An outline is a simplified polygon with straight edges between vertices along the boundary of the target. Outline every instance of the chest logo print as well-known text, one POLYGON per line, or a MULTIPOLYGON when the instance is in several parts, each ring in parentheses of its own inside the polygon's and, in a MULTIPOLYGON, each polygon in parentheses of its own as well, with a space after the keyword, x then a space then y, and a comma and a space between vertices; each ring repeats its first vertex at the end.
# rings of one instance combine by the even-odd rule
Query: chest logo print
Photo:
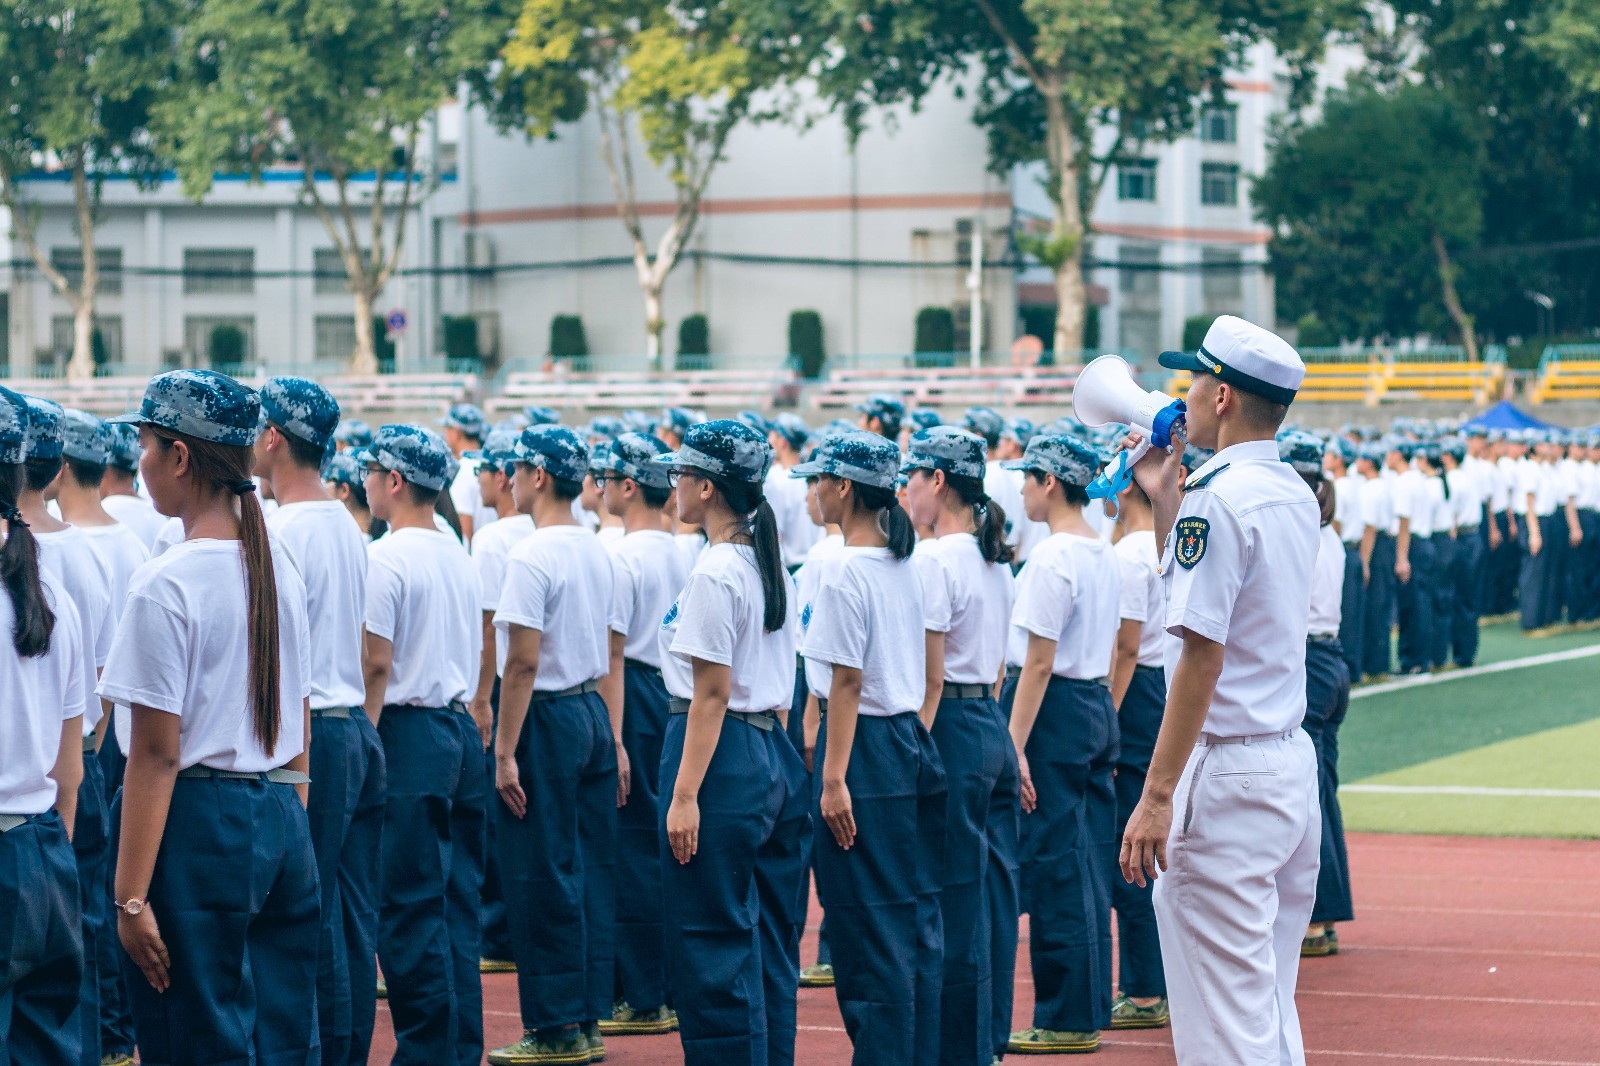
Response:
POLYGON ((1186 569, 1193 569, 1202 559, 1206 550, 1209 531, 1209 523, 1205 518, 1189 517, 1179 519, 1176 525, 1175 544, 1175 556, 1178 563, 1186 569))

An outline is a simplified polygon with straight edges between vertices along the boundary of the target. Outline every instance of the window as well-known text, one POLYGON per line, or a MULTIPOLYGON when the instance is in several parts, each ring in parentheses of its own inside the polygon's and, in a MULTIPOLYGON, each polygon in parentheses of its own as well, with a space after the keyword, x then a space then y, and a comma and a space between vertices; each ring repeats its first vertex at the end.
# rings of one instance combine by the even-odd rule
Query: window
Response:
POLYGON ((1153 159, 1136 159, 1118 164, 1118 195, 1120 200, 1154 202, 1156 198, 1156 173, 1157 161, 1153 159))
POLYGON ((320 362, 342 361, 350 357, 356 346, 355 318, 351 315, 316 315, 314 319, 314 358, 320 362))
POLYGON ((185 294, 199 295, 252 294, 254 290, 255 251, 251 249, 188 248, 183 251, 183 290, 185 294))
POLYGON ((1156 267, 1160 260, 1160 248, 1154 245, 1123 244, 1119 250, 1118 288, 1121 293, 1129 295, 1154 295, 1159 292, 1160 274, 1156 267))
POLYGON ((1202 295, 1209 310, 1213 304, 1219 301, 1227 305, 1226 310, 1238 312, 1237 302, 1243 297, 1242 254, 1236 249, 1206 247, 1201 250, 1202 280, 1202 295))
POLYGON ((1143 355, 1154 355, 1162 350, 1160 335, 1161 318, 1159 313, 1154 311, 1125 311, 1119 314, 1119 347, 1132 350, 1143 355))
POLYGON ((213 316, 189 316, 184 319, 185 350, 194 366, 232 367, 253 361, 255 354, 255 319, 251 317, 213 316))
POLYGON ((1237 142, 1237 107, 1230 105, 1208 105, 1202 109, 1199 125, 1199 139, 1206 143, 1233 144, 1237 142))
MULTIPOLYGON (((123 291, 122 264, 122 247, 96 247, 99 272, 97 292, 101 295, 112 296, 120 295, 123 291)), ((75 289, 82 283, 82 248, 75 246, 52 247, 50 254, 51 264, 65 276, 70 286, 75 289)))
POLYGON ((1238 202, 1239 167, 1233 164, 1213 163, 1203 163, 1201 170, 1201 204, 1209 206, 1236 206, 1238 202))
POLYGON ((347 295, 345 264, 336 248, 320 248, 313 252, 313 270, 315 275, 312 292, 317 295, 347 295))
MULTIPOLYGON (((91 342, 92 350, 97 365, 120 364, 123 360, 123 327, 121 316, 96 316, 91 342)), ((51 323, 51 351, 57 364, 63 365, 70 359, 74 344, 74 316, 52 316, 51 323)))

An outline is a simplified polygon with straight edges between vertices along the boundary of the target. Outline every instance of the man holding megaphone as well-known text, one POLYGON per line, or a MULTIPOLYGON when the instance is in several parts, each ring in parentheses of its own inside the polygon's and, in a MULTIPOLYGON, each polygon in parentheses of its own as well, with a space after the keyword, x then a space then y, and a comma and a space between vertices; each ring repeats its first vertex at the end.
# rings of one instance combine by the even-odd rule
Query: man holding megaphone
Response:
MULTIPOLYGON (((1274 438, 1305 375, 1296 350, 1274 334, 1236 317, 1217 318, 1197 353, 1163 353, 1161 365, 1194 373, 1183 413, 1188 439, 1217 453, 1182 483, 1182 445, 1152 448, 1131 465, 1132 475, 1152 502, 1166 602, 1168 700, 1142 798, 1130 816, 1119 859, 1124 877, 1138 884, 1158 877, 1154 897, 1179 1066, 1305 1062, 1294 996, 1301 940, 1312 912, 1319 864, 1320 820, 1315 753, 1301 725, 1306 707, 1304 666, 1312 572, 1319 533, 1319 506, 1305 483, 1279 456, 1274 438)), ((1149 417, 1152 438, 1176 427, 1157 425, 1156 401, 1129 382, 1111 392, 1120 422, 1149 417)), ((1146 440, 1141 426, 1123 447, 1136 457, 1146 440)))

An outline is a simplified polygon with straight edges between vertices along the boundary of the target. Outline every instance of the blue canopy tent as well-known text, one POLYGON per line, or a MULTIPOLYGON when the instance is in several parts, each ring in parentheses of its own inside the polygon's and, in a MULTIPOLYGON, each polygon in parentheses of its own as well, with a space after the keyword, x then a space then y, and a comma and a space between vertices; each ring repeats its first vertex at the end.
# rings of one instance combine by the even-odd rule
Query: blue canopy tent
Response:
POLYGON ((1463 428, 1482 428, 1488 430, 1513 430, 1562 428, 1533 417, 1520 410, 1508 401, 1502 401, 1478 416, 1463 423, 1463 428))

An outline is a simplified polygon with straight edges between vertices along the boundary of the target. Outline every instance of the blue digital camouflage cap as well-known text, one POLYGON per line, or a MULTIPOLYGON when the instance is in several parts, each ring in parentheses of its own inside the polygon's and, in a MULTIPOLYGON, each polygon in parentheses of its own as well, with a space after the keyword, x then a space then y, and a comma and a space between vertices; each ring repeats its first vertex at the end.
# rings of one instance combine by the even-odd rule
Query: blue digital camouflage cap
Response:
POLYGON ((603 473, 605 469, 604 462, 611 449, 613 441, 608 439, 598 441, 591 445, 587 463, 587 473, 594 474, 603 473))
POLYGON ((968 409, 962 416, 961 425, 985 440, 990 447, 998 442, 1005 428, 1005 421, 999 413, 987 407, 974 407, 968 409))
POLYGON ((642 486, 662 489, 669 488, 668 468, 655 460, 671 451, 666 444, 652 434, 626 433, 616 439, 606 452, 600 469, 609 476, 630 479, 642 486))
POLYGON ((64 415, 63 407, 54 401, 25 394, 24 399, 26 411, 24 448, 27 459, 52 460, 61 458, 63 451, 61 423, 64 415))
POLYGON ((355 450, 328 454, 325 458, 322 467, 321 476, 324 481, 356 487, 363 487, 366 469, 365 464, 357 459, 355 450))
POLYGON ((1085 488, 1095 479, 1102 464, 1101 456, 1090 444, 1073 435, 1038 435, 1028 444, 1023 458, 1002 463, 1003 468, 1027 471, 1038 471, 1052 475, 1067 484, 1085 488))
POLYGON ((1358 451, 1356 445, 1346 437, 1340 436, 1335 438, 1332 446, 1337 452, 1343 462, 1348 466, 1356 462, 1358 455, 1358 451))
POLYGON ((591 420, 585 428, 585 435, 590 439, 602 438, 611 439, 621 434, 624 430, 621 419, 611 416, 597 416, 591 420))
POLYGON ((79 409, 65 409, 61 422, 62 455, 68 459, 97 466, 107 466, 111 447, 111 431, 99 417, 79 409))
POLYGON ((986 473, 987 442, 975 434, 955 427, 938 426, 915 433, 908 442, 908 455, 900 465, 903 472, 921 469, 945 471, 946 475, 982 479, 986 473))
POLYGON ((900 397, 886 393, 871 394, 861 403, 856 405, 854 409, 871 418, 877 418, 887 432, 896 434, 905 417, 905 405, 900 397))
POLYGON ((1010 440, 1025 448, 1032 439, 1038 432, 1038 428, 1031 419, 1021 416, 1006 420, 1001 436, 1005 439, 1010 440))
POLYGON ((590 449, 586 441, 572 428, 556 425, 530 426, 522 431, 515 445, 515 461, 545 470, 553 476, 568 481, 581 482, 587 473, 590 449))
POLYGON ((782 412, 770 421, 769 431, 777 433, 791 447, 797 450, 801 449, 811 434, 811 430, 802 418, 791 412, 782 412))
POLYGON ((453 484, 460 472, 461 468, 461 461, 447 447, 445 452, 446 458, 445 476, 447 484, 453 484))
POLYGON ((448 483, 450 452, 440 437, 423 426, 411 424, 389 424, 381 427, 376 433, 370 446, 349 453, 356 462, 378 466, 401 475, 404 480, 433 491, 443 490, 448 483))
POLYGON ((515 437, 522 429, 532 424, 523 414, 515 413, 508 416, 492 426, 487 433, 491 434, 497 431, 512 433, 515 437))
POLYGON ((737 413, 735 418, 764 436, 773 429, 771 422, 760 412, 753 410, 745 410, 737 413))
POLYGON ((655 432, 656 420, 641 410, 635 409, 624 410, 620 418, 623 431, 628 432, 650 435, 655 432))
POLYGON ((666 407, 663 411, 659 424, 659 428, 672 431, 681 436, 690 428, 702 420, 695 411, 682 407, 666 407))
POLYGON ((339 423, 334 432, 333 437, 336 442, 344 445, 348 448, 361 448, 369 446, 372 442, 374 434, 370 426, 362 420, 356 419, 351 419, 339 423))
POLYGON ((774 451, 766 437, 741 422, 723 419, 704 422, 689 428, 679 449, 657 457, 656 462, 668 469, 692 468, 729 480, 747 483, 763 482, 771 466, 774 451))
POLYGON ((19 394, 0 386, 0 463, 15 465, 23 462, 27 415, 25 402, 19 394))
POLYGON ((487 420, 480 408, 470 403, 459 403, 451 406, 445 416, 436 422, 437 426, 454 428, 467 435, 481 440, 487 430, 487 420))
POLYGON ((1443 453, 1452 457, 1458 464, 1465 459, 1467 452, 1466 442, 1464 438, 1459 436, 1452 436, 1442 439, 1441 444, 1443 453))
POLYGON ((558 411, 549 407, 536 405, 523 407, 523 414, 526 418, 529 425, 557 425, 561 423, 561 417, 558 411))
POLYGON ((789 477, 800 478, 831 476, 878 488, 895 488, 901 459, 898 446, 891 440, 876 434, 859 430, 852 431, 826 437, 811 460, 791 468, 789 477))
POLYGON ((477 461, 480 473, 487 466, 509 474, 515 459, 515 445, 521 430, 511 431, 509 428, 497 428, 489 432, 481 449, 463 452, 463 458, 477 461))
POLYGON ((920 405, 909 412, 908 419, 917 430, 927 430, 944 424, 942 416, 936 409, 920 405))
POLYGON ((263 419, 277 426, 284 431, 317 448, 329 448, 339 424, 340 408, 332 394, 320 384, 305 378, 281 375, 268 380, 260 390, 260 402, 263 419))
POLYGON ((108 435, 108 466, 129 473, 138 473, 142 450, 137 429, 132 424, 114 424, 106 423, 105 428, 108 435))
POLYGON ((259 433, 260 400, 256 391, 224 374, 205 369, 181 369, 161 374, 148 382, 139 412, 107 420, 112 423, 150 424, 200 439, 228 446, 251 446, 259 433))
POLYGON ((1318 436, 1303 430, 1287 430, 1276 435, 1280 460, 1286 462, 1298 473, 1305 475, 1320 475, 1323 470, 1324 443, 1318 436))
POLYGON ((1358 459, 1368 461, 1379 467, 1383 466, 1387 453, 1387 448, 1380 442, 1365 442, 1358 448, 1358 459))

